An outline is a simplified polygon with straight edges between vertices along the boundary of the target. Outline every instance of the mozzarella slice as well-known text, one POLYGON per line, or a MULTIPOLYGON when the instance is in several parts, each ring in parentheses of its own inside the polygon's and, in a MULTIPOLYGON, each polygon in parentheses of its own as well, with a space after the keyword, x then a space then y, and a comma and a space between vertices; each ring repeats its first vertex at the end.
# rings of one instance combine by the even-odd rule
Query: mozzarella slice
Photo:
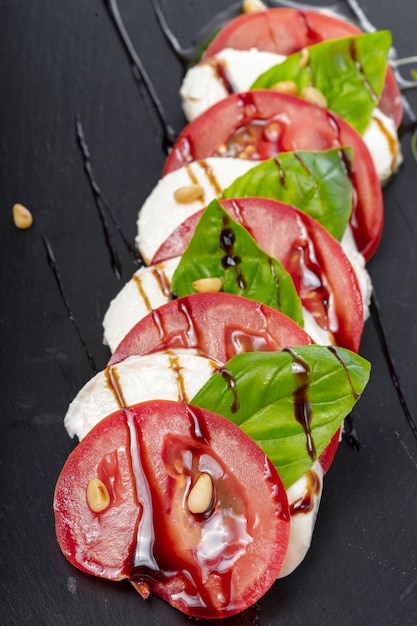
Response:
MULTIPOLYGON (((284 60, 284 56, 252 49, 248 51, 225 49, 213 57, 196 65, 187 72, 180 90, 183 109, 188 121, 191 121, 214 104, 227 97, 230 93, 247 91, 256 79, 263 73, 284 60)), ((377 107, 373 113, 369 126, 362 137, 371 155, 380 182, 385 183, 398 168, 403 160, 396 127, 392 119, 383 114, 377 107)))
POLYGON ((293 572, 303 560, 306 555, 311 544, 312 537, 315 524, 321 499, 323 484, 323 471, 319 461, 316 461, 310 470, 287 490, 287 495, 290 508, 290 534, 289 543, 286 556, 280 573, 279 578, 287 576, 293 572))
POLYGON ((146 264, 149 264, 160 246, 179 225, 190 216, 204 207, 212 200, 220 195, 223 189, 227 187, 237 178, 256 166, 258 162, 232 158, 212 157, 200 161, 196 161, 164 176, 158 183, 145 202, 140 210, 137 223, 138 233, 136 239, 136 244, 146 264), (178 189, 196 184, 200 185, 203 192, 199 198, 190 202, 178 202, 173 195, 178 189))
POLYGON ((370 153, 379 179, 382 184, 386 183, 390 178, 398 169, 403 162, 403 158, 396 128, 394 121, 383 113, 379 109, 375 109, 372 115, 371 121, 362 138, 370 153))
POLYGON ((223 50, 209 59, 201 62, 188 70, 181 85, 180 94, 184 113, 188 121, 192 121, 211 106, 225 98, 232 92, 243 92, 248 91, 255 80, 263 73, 285 60, 285 56, 258 50, 254 48, 249 50, 237 50, 229 48, 223 50))
POLYGON ((111 302, 103 320, 104 334, 104 343, 108 345, 112 353, 113 353, 121 341, 137 322, 144 317, 151 311, 166 303, 169 299, 172 276, 179 262, 179 258, 174 258, 162 263, 148 267, 142 267, 134 273, 132 277, 111 302))
POLYGON ((219 365, 212 359, 199 355, 195 350, 179 351, 173 350, 141 356, 133 356, 96 374, 79 392, 70 405, 64 419, 64 425, 70 437, 76 436, 81 440, 101 419, 123 407, 154 399, 162 399, 189 402, 210 377, 219 365))

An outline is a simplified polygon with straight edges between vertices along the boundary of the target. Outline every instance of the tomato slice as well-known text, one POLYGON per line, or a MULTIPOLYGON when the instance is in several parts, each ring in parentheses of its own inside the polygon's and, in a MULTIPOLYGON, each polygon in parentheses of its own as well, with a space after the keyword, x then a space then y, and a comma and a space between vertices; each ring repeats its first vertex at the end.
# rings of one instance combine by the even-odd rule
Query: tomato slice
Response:
MULTIPOLYGON (((245 50, 256 48, 262 51, 268 51, 287 56, 296 52, 307 46, 326 40, 340 38, 362 33, 360 28, 350 22, 313 10, 300 10, 289 8, 273 8, 263 11, 239 16, 227 24, 212 41, 203 55, 204 60, 226 48, 245 50)), ((398 128, 403 114, 401 95, 392 71, 388 66, 383 92, 379 104, 380 109, 394 120, 398 128)))
POLYGON ((276 580, 285 556, 289 539, 289 508, 285 490, 275 469, 257 444, 233 423, 211 412, 171 401, 152 401, 121 410, 100 422, 72 452, 57 482, 54 500, 57 536, 64 553, 73 565, 91 573, 111 579, 128 578, 144 598, 153 592, 188 615, 205 618, 220 618, 240 612, 260 599, 276 580), (99 513, 91 509, 86 487, 95 479, 100 479, 109 495, 106 506, 99 513), (206 485, 193 505, 192 494, 199 481, 206 485))
POLYGON ((313 343, 308 334, 292 320, 278 311, 260 303, 239 296, 221 293, 198 293, 172 301, 151 312, 136 324, 115 350, 108 365, 113 365, 132 355, 147 354, 173 348, 196 348, 215 360, 224 363, 237 353, 256 351, 275 351, 290 345, 305 345, 313 343))
MULTIPOLYGON (((359 348, 363 325, 363 310, 362 299, 356 276, 339 243, 313 219, 291 206, 280 202, 263 198, 242 198, 221 201, 222 205, 235 220, 247 229, 261 248, 271 256, 279 260, 293 278, 295 286, 305 308, 310 311, 321 327, 332 332, 337 344, 357 352, 359 348)), ((155 257, 158 262, 182 254, 187 246, 202 212, 198 212, 180 225, 160 248, 155 257)))
POLYGON ((322 108, 295 97, 267 90, 261 90, 240 94, 234 94, 216 104, 183 129, 165 163, 164 175, 192 161, 213 156, 233 156, 258 160, 268 158, 280 152, 307 150, 323 150, 344 146, 352 146, 354 155, 350 171, 354 192, 354 204, 350 222, 358 249, 368 260, 376 250, 382 233, 383 223, 383 200, 381 187, 369 152, 360 135, 341 118, 322 108))

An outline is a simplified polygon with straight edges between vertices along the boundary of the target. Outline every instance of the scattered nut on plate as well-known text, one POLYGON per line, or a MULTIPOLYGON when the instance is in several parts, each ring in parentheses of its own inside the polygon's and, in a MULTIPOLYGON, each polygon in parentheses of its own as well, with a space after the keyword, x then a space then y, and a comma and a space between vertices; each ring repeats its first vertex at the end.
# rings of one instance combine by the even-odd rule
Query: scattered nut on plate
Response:
POLYGON ((33 218, 31 213, 26 207, 19 203, 14 204, 12 211, 13 213, 13 218, 15 226, 20 229, 26 229, 30 227, 33 222, 33 218))

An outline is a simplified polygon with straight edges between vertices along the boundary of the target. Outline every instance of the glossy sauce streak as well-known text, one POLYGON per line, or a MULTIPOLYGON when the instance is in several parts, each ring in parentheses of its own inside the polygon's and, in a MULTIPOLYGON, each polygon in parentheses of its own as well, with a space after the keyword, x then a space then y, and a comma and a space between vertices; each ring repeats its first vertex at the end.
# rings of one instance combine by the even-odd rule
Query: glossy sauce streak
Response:
POLYGON ((379 306, 374 289, 373 290, 371 301, 370 310, 372 319, 377 332, 381 348, 385 358, 393 385, 395 389, 407 421, 407 422, 417 440, 417 423, 408 404, 401 386, 395 364, 391 356, 386 336, 385 330, 382 323, 379 306))
POLYGON ((147 294, 146 291, 143 287, 142 280, 140 276, 135 273, 132 278, 136 284, 137 287, 140 295, 144 303, 146 308, 149 312, 152 310, 152 306, 150 302, 147 294))
POLYGON ((68 315, 68 317, 75 330, 83 348, 93 373, 96 374, 98 370, 93 357, 88 349, 87 344, 82 334, 70 307, 68 299, 64 290, 62 281, 51 245, 47 239, 43 236, 43 240, 46 250, 48 263, 54 275, 60 295, 68 315))
POLYGON ((391 162, 390 173, 393 174, 396 168, 396 161, 398 154, 398 146, 394 136, 390 133, 386 127, 379 118, 373 116, 373 120, 377 125, 380 132, 384 135, 388 145, 389 150, 391 157, 391 162))
POLYGON ((225 368, 220 368, 218 371, 227 384, 228 390, 232 391, 234 399, 231 405, 231 412, 236 413, 240 407, 240 403, 236 387, 236 381, 233 375, 230 371, 225 368))
POLYGON ((242 290, 245 290, 247 286, 246 281, 240 269, 241 259, 238 255, 234 255, 235 233, 229 226, 229 220, 225 219, 224 222, 224 226, 220 234, 220 247, 225 253, 221 260, 222 266, 225 271, 231 268, 235 268, 238 287, 242 290))
POLYGON ((216 196, 220 196, 223 190, 216 178, 212 169, 206 160, 199 160, 196 164, 202 169, 207 179, 214 191, 216 196))
POLYGON ((151 272, 158 284, 161 293, 169 299, 171 293, 170 290, 171 284, 169 279, 166 273, 163 268, 158 266, 154 266, 151 271, 151 272))
POLYGON ((186 319, 188 325, 186 334, 187 338, 187 342, 186 347, 191 347, 198 346, 199 344, 198 332, 193 322, 192 315, 188 309, 185 303, 181 302, 179 306, 179 312, 181 312, 186 319))
POLYGON ((305 308, 310 312, 321 327, 334 333, 338 328, 337 318, 333 309, 333 300, 330 293, 325 284, 325 278, 316 256, 314 245, 301 218, 297 218, 300 229, 300 238, 293 243, 290 255, 286 264, 286 268, 293 278, 296 289, 305 308))
POLYGON ((120 378, 116 366, 110 366, 104 369, 104 374, 105 378, 107 387, 112 391, 118 404, 120 408, 128 406, 124 397, 122 387, 120 383, 120 378))
POLYGON ((151 100, 163 130, 163 149, 167 152, 174 143, 176 138, 176 133, 168 122, 161 103, 156 93, 153 85, 147 73, 137 52, 134 47, 123 22, 118 6, 117 0, 104 0, 106 6, 110 14, 114 24, 131 61, 133 65, 133 72, 135 77, 139 82, 144 84, 151 100))
POLYGON ((308 514, 314 509, 315 503, 315 498, 320 492, 321 486, 321 482, 320 478, 314 470, 312 468, 305 473, 307 484, 304 494, 299 498, 290 504, 290 515, 293 516, 299 514, 308 514))
POLYGON ((182 48, 177 39, 167 24, 164 14, 160 6, 159 0, 152 0, 153 7, 161 28, 165 36, 177 57, 186 65, 196 62, 207 40, 212 38, 213 34, 225 25, 232 19, 241 14, 241 2, 237 2, 233 4, 228 8, 215 14, 205 26, 197 34, 196 39, 197 43, 193 46, 188 48, 182 48))
POLYGON ((277 308, 280 312, 281 308, 280 287, 279 277, 276 274, 274 263, 274 259, 271 258, 273 257, 268 257, 268 261, 272 278, 276 287, 277 299, 277 308))
POLYGON ((178 401, 186 403, 188 400, 187 394, 185 388, 185 384, 184 379, 182 373, 182 367, 181 367, 178 355, 174 353, 169 351, 168 356, 171 370, 172 370, 175 378, 178 392, 178 401))
POLYGON ((359 61, 357 57, 357 53, 356 44, 355 40, 351 40, 349 47, 349 52, 351 57, 355 64, 355 67, 361 79, 364 86, 368 92, 372 101, 373 101, 376 106, 378 103, 378 98, 375 92, 369 82, 365 74, 362 66, 359 61))
POLYGON ((345 371, 351 389, 352 395, 357 402, 360 398, 361 394, 355 391, 351 378, 349 370, 347 366, 340 353, 339 349, 336 346, 330 345, 326 347, 336 358, 345 371))
POLYGON ((80 118, 76 120, 77 141, 84 159, 84 167, 87 174, 94 197, 95 202, 99 215, 103 230, 105 241, 110 257, 112 269, 119 280, 122 272, 121 264, 113 244, 107 220, 104 211, 104 207, 111 212, 111 211, 103 198, 100 188, 95 181, 92 169, 89 150, 85 138, 80 118))
POLYGON ((227 63, 221 59, 214 57, 205 62, 210 66, 218 82, 225 90, 229 95, 235 92, 234 88, 228 77, 227 70, 227 63))
POLYGON ((286 178, 284 169, 282 165, 282 163, 278 156, 274 156, 274 162, 277 167, 279 177, 279 181, 281 185, 281 186, 285 186, 286 182, 286 178))
POLYGON ((138 432, 139 428, 135 422, 135 416, 133 412, 128 409, 124 409, 124 412, 130 436, 130 453, 135 481, 137 499, 143 507, 142 514, 138 527, 134 560, 133 565, 134 568, 144 568, 157 572, 159 568, 153 553, 155 539, 153 519, 153 507, 151 493, 149 485, 141 460, 140 445, 138 441, 138 432))
POLYGON ((232 474, 224 468, 222 461, 210 446, 211 439, 208 425, 200 409, 186 406, 190 432, 164 434, 161 458, 168 478, 160 491, 150 491, 146 466, 142 467, 140 449, 147 441, 141 439, 141 432, 133 414, 126 413, 131 435, 132 465, 138 487, 138 501, 146 504, 150 514, 141 520, 137 537, 142 541, 136 548, 135 557, 131 568, 130 579, 138 590, 166 589, 173 605, 193 607, 193 612, 198 618, 200 608, 204 613, 207 606, 215 605, 232 610, 234 606, 233 586, 234 582, 234 566, 252 542, 256 518, 251 512, 244 492, 232 474), (187 497, 197 476, 204 471, 212 477, 214 491, 211 504, 204 513, 194 514, 187 509, 187 497), (187 535, 192 532, 195 548, 191 551, 178 552, 173 559, 171 541, 173 531, 168 520, 174 515, 179 517, 187 535), (158 508, 168 498, 175 508, 158 508), (210 590, 214 583, 218 592, 214 597, 210 590), (141 531, 145 535, 141 540, 141 531), (236 497, 230 498, 232 492, 236 497))
POLYGON ((294 405, 294 414, 297 421, 302 427, 305 433, 306 439, 306 447, 308 454, 312 460, 316 460, 316 451, 314 442, 311 431, 312 411, 312 406, 309 398, 310 372, 308 363, 291 348, 284 348, 284 351, 290 354, 293 362, 292 369, 295 381, 295 390, 293 391, 294 405))

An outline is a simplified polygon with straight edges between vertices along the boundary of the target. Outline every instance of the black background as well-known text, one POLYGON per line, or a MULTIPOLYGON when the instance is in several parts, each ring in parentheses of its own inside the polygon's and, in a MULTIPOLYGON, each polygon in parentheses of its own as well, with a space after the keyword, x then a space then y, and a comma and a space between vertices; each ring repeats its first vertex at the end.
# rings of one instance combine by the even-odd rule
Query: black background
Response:
MULTIPOLYGON (((9 0, 0 2, 0 252, 1 407, 0 412, 0 623, 5 624, 142 624, 146 626, 188 624, 190 620, 156 598, 144 603, 127 583, 110 583, 82 574, 67 563, 55 541, 52 505, 54 483, 74 443, 67 437, 62 421, 69 402, 93 373, 87 351, 101 370, 109 355, 102 343, 102 319, 109 302, 136 268, 110 219, 110 230, 124 270, 120 281, 114 274, 97 209, 76 138, 75 117, 80 118, 91 155, 94 176, 128 240, 133 242, 138 208, 158 180, 164 161, 161 127, 147 94, 134 78, 130 62, 102 0, 9 0), (22 232, 13 227, 11 208, 20 201, 33 212, 34 225, 22 232), (47 256, 45 238, 53 251, 65 297, 87 349, 83 346, 70 317, 47 256)), ((385 359, 373 319, 367 322, 360 352, 373 362, 372 379, 354 414, 361 450, 356 452, 343 442, 325 484, 324 496, 311 550, 301 567, 287 579, 278 582, 254 610, 223 623, 260 625, 417 624, 417 440, 408 424, 385 359)), ((409 133, 402 138, 405 166, 385 190, 386 223, 381 245, 369 266, 392 361, 398 374, 399 384, 412 415, 417 416, 417 164, 412 158, 409 133)), ((120 11, 136 49, 150 77, 171 125, 179 132, 184 123, 177 92, 184 69, 167 44, 155 18, 150 0, 120 0, 120 11)), ((401 58, 416 53, 417 11, 415 0, 368 0, 361 5, 377 28, 390 28, 401 58)), ((219 0, 161 2, 169 25, 184 46, 194 43, 199 28, 226 3, 219 0)), ((417 111, 417 92, 406 93, 417 111)))

